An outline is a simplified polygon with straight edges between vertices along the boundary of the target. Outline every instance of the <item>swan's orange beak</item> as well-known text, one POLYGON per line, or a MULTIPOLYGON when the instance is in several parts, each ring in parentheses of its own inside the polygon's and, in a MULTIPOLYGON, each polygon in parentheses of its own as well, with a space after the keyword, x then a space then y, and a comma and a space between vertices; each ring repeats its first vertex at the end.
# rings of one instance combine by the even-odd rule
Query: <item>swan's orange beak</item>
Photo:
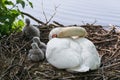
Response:
POLYGON ((53 34, 52 37, 52 38, 56 38, 57 36, 57 34, 53 34))

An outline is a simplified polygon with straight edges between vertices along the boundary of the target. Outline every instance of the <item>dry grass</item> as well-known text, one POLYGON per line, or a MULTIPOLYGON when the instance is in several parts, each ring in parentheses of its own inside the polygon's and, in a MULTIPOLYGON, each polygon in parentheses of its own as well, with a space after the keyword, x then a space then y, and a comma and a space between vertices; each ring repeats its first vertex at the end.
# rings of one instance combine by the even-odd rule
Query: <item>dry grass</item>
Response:
MULTIPOLYGON (((30 46, 31 42, 22 38, 21 33, 15 33, 17 32, 12 33, 8 36, 3 36, 0 41, 1 41, 0 52, 0 79, 3 80, 120 80, 120 33, 116 33, 114 27, 111 31, 107 31, 102 28, 102 26, 88 25, 82 25, 82 27, 86 28, 89 34, 87 38, 94 42, 99 53, 102 57, 102 62, 101 66, 98 70, 86 72, 87 73, 77 73, 75 74, 67 72, 64 70, 59 70, 50 65, 46 60, 45 60, 41 62, 32 62, 27 60, 27 58, 28 50, 32 47, 30 46)), ((41 32, 41 40, 46 43, 48 42, 48 34, 51 29, 51 27, 49 26, 47 27, 42 27, 40 28, 41 32)))

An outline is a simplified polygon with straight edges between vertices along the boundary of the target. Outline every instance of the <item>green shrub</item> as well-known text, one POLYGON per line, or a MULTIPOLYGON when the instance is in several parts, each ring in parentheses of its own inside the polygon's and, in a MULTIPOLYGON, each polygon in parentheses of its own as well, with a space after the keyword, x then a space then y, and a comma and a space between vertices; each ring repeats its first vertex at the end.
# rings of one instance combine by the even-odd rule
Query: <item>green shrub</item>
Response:
MULTIPOLYGON (((21 20, 17 20, 17 18, 20 14, 21 16, 21 13, 18 7, 18 5, 19 3, 22 7, 23 9, 25 7, 25 3, 26 5, 28 1, 28 4, 32 7, 33 7, 32 3, 28 0, 27 1, 26 3, 24 0, 16 0, 16 2, 12 2, 12 0, 11 1, 7 0, 0 0, 0 34, 2 35, 6 35, 14 31, 15 29, 15 28, 24 26, 23 21, 21 20)), ((21 29, 20 27, 19 29, 21 29)))

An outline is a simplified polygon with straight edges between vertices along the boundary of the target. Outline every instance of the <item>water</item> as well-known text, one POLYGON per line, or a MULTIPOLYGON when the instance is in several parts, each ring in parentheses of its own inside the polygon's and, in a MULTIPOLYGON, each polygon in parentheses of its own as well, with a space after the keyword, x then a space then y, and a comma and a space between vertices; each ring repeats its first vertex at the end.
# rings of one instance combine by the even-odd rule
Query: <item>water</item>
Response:
MULTIPOLYGON (((52 20, 52 21, 56 21, 60 23, 65 25, 76 24, 84 24, 81 22, 88 23, 92 23, 96 20, 97 21, 96 24, 105 25, 111 24, 116 25, 120 25, 120 0, 30 0, 33 2, 34 8, 32 9, 29 7, 27 7, 23 10, 24 9, 20 9, 32 15, 38 19, 45 22, 45 17, 42 12, 43 12, 42 9, 42 1, 43 3, 43 9, 46 14, 48 20, 55 11, 55 6, 60 6, 57 9, 57 10, 56 14, 52 20)), ((34 21, 33 22, 34 24, 34 21)))

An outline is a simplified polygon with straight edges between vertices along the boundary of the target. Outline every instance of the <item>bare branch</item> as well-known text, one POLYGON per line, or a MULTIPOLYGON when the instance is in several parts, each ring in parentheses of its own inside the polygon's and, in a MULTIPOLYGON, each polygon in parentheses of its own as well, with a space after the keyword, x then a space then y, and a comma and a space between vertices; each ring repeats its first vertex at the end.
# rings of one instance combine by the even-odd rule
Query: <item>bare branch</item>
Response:
POLYGON ((37 22, 43 25, 47 25, 45 23, 37 19, 31 15, 25 12, 21 12, 21 14, 25 15, 31 18, 37 22))
POLYGON ((97 21, 96 18, 95 21, 90 25, 94 25, 97 21))
POLYGON ((41 2, 42 8, 42 12, 45 18, 46 22, 48 22, 46 14, 44 10, 43 0, 42 0, 42 4, 41 2))
POLYGON ((55 8, 55 11, 48 21, 45 23, 47 24, 51 21, 56 14, 57 10, 57 9, 60 5, 56 6, 55 6, 54 10, 55 8))

